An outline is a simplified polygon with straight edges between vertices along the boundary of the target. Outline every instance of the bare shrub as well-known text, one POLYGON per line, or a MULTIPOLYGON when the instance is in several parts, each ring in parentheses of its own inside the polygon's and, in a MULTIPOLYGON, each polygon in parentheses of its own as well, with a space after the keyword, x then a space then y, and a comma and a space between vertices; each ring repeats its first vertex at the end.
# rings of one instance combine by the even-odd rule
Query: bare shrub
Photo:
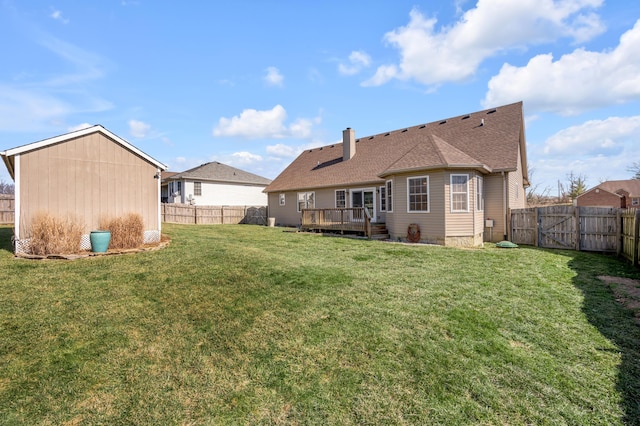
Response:
POLYGON ((63 218, 57 217, 47 213, 42 212, 36 214, 31 221, 29 230, 30 240, 30 253, 37 255, 62 254, 70 254, 79 253, 84 226, 82 222, 76 217, 72 215, 63 218))
POLYGON ((144 241, 144 223, 141 215, 134 213, 130 213, 123 216, 115 218, 101 218, 99 225, 102 230, 107 230, 111 232, 111 238, 109 248, 116 249, 125 249, 136 248, 142 246, 144 241))

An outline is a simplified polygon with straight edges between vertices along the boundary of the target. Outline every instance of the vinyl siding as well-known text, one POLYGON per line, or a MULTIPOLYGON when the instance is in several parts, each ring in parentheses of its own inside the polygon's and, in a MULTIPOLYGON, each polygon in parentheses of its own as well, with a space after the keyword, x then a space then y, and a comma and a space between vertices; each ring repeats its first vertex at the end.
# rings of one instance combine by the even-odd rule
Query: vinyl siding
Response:
POLYGON ((393 213, 387 213, 387 228, 392 239, 406 239, 408 226, 415 223, 419 225, 422 241, 443 243, 445 235, 445 226, 444 179, 448 179, 448 175, 441 171, 426 173, 417 173, 397 175, 393 176, 393 196, 394 208, 393 213), (429 176, 429 213, 418 213, 408 212, 407 183, 407 177, 429 176))
POLYGON ((239 206, 262 206, 267 205, 267 195, 262 192, 264 186, 229 184, 201 181, 196 181, 201 183, 202 196, 198 196, 194 195, 194 181, 189 180, 183 181, 184 193, 180 195, 184 197, 183 202, 188 202, 189 195, 193 195, 196 205, 239 206))
POLYGON ((485 229, 484 238, 485 241, 492 241, 496 242, 504 239, 505 213, 503 207, 503 200, 504 196, 503 185, 503 176, 499 174, 486 175, 484 180, 485 206, 484 219, 493 219, 494 223, 493 230, 489 229, 485 229))
POLYGON ((474 216, 475 204, 471 206, 472 200, 475 201, 475 190, 474 179, 475 173, 469 172, 456 171, 455 173, 445 173, 444 182, 445 185, 444 192, 446 229, 446 237, 469 236, 474 234, 474 216), (466 175, 468 179, 468 212, 454 212, 451 208, 451 175, 466 175))
POLYGON ((158 189, 158 180, 153 178, 157 171, 157 167, 98 132, 77 138, 20 154, 20 193, 21 205, 20 226, 21 234, 18 238, 25 238, 27 227, 35 214, 43 211, 63 218, 71 213, 85 224, 85 233, 97 228, 102 217, 116 217, 132 212, 141 214, 145 225, 145 230, 159 230, 158 215, 159 204, 158 189))

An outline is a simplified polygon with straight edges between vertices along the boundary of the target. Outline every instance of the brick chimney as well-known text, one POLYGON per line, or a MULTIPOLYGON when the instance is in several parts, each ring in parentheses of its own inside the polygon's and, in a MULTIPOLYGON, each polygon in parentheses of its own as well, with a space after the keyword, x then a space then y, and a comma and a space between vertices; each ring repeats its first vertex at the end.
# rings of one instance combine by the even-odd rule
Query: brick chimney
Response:
POLYGON ((354 157, 356 151, 355 132, 352 128, 348 128, 343 131, 343 161, 346 161, 354 157))

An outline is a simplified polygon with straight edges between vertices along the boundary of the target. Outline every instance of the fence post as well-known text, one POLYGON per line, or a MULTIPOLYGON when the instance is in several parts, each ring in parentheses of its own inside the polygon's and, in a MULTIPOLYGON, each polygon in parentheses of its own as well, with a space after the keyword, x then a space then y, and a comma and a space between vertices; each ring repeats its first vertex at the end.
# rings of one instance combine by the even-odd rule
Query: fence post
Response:
POLYGON ((632 262, 633 266, 638 266, 638 245, 640 238, 640 210, 636 210, 634 217, 634 224, 633 247, 633 257, 632 262))
POLYGON ((616 233, 616 243, 617 241, 616 250, 616 255, 619 256, 621 255, 623 243, 622 234, 623 221, 621 212, 620 208, 616 209, 616 222, 617 226, 616 233))
POLYGON ((540 235, 539 216, 539 212, 541 208, 539 207, 534 209, 535 213, 534 220, 534 245, 535 247, 539 247, 540 241, 540 235))
POLYGON ((576 206, 575 209, 575 249, 576 251, 580 251, 581 247, 580 235, 581 231, 580 226, 580 207, 576 206))

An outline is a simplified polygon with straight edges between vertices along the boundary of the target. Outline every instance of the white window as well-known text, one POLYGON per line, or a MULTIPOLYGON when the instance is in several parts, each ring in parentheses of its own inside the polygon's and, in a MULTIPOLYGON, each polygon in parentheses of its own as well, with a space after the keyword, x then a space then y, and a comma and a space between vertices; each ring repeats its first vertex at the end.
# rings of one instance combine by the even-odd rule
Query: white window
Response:
POLYGON ((201 196, 202 194, 202 183, 200 182, 194 182, 194 195, 197 196, 201 196))
POLYGON ((335 193, 335 207, 338 208, 345 208, 346 206, 346 191, 344 190, 336 190, 335 193))
POLYGON ((453 212, 468 212, 469 199, 468 194, 468 184, 469 176, 465 174, 465 175, 452 174, 450 177, 450 188, 451 210, 453 212))
POLYGON ((393 212, 393 207, 392 186, 392 181, 390 180, 386 182, 386 211, 389 212, 393 212))
POLYGON ((279 205, 281 206, 285 206, 285 195, 284 193, 280 193, 279 196, 279 205))
POLYGON ((479 211, 483 211, 484 209, 483 178, 482 176, 476 176, 476 209, 479 211))
POLYGON ((632 198, 632 205, 634 206, 638 206, 640 203, 640 199, 638 198, 632 198))
POLYGON ((407 178, 407 194, 408 212, 429 212, 429 176, 419 176, 421 177, 407 178))
POLYGON ((315 208, 315 192, 302 192, 298 194, 298 205, 297 203, 298 212, 300 212, 304 209, 311 208, 315 208))
POLYGON ((380 188, 379 186, 380 202, 380 211, 386 211, 386 190, 385 186, 381 186, 380 188))

